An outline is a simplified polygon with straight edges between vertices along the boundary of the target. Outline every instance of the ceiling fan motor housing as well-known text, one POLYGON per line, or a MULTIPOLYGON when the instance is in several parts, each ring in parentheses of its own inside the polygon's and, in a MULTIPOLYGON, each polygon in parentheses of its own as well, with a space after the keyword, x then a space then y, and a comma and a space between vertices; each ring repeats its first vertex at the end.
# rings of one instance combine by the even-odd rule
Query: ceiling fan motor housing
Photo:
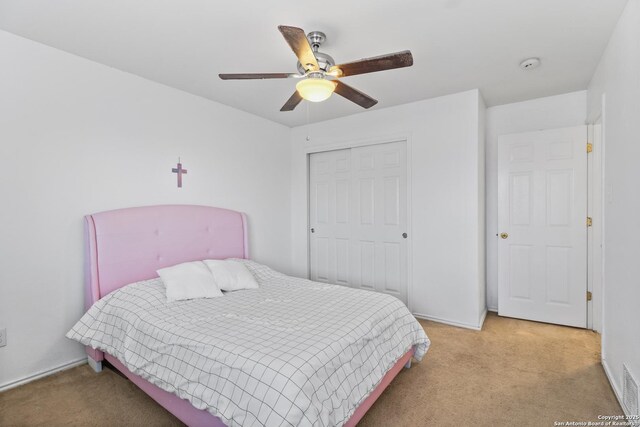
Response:
MULTIPOLYGON (((326 36, 323 32, 317 31, 313 31, 307 34, 307 39, 308 39, 313 51, 319 66, 320 70, 327 72, 331 66, 335 66, 335 61, 329 54, 323 53, 319 51, 320 46, 326 41, 326 36)), ((297 66, 298 71, 302 74, 306 74, 307 71, 303 65, 298 61, 297 66)))
MULTIPOLYGON (((319 69, 325 72, 329 71, 329 68, 335 65, 335 60, 329 55, 315 50, 314 54, 319 65, 319 69)), ((306 74, 307 71, 298 60, 297 64, 297 68, 300 74, 306 74)))

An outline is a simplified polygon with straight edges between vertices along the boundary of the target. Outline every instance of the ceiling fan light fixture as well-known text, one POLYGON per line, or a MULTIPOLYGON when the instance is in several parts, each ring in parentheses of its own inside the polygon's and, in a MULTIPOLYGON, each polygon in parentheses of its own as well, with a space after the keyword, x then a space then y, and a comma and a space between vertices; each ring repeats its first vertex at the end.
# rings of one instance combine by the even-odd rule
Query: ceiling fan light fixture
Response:
POLYGON ((329 98, 334 91, 336 86, 335 82, 327 80, 323 78, 308 78, 298 82, 296 85, 296 89, 301 97, 306 100, 313 102, 321 102, 329 98))

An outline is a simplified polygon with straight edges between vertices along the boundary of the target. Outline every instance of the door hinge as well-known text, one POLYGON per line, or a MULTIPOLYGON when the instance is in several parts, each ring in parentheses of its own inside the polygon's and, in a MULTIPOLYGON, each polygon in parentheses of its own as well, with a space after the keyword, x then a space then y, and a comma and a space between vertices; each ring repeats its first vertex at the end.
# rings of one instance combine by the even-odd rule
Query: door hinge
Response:
POLYGON ((586 149, 587 153, 591 153, 593 150, 593 144, 591 143, 587 143, 587 145, 586 149))
POLYGON ((586 223, 587 227, 591 227, 592 225, 592 219, 591 217, 587 217, 586 223))
POLYGON ((592 301, 592 293, 591 291, 587 291, 586 296, 587 301, 592 301))

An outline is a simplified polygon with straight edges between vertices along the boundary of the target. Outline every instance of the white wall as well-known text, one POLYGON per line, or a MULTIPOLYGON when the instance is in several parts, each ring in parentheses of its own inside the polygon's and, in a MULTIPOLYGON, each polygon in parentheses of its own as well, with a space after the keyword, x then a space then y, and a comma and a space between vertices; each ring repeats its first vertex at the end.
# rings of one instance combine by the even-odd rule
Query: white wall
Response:
POLYGON ((84 214, 123 207, 154 204, 206 204, 248 212, 250 231, 250 248, 254 258, 285 271, 289 270, 290 239, 290 129, 274 123, 15 36, 0 31, 0 156, 4 175, 0 183, 0 242, 0 327, 7 327, 8 345, 0 349, 0 386, 84 357, 83 349, 63 336, 83 313, 83 260, 82 219, 84 214), (188 170, 182 189, 176 189, 176 177, 170 170, 179 156, 188 170))
POLYGON ((407 138, 411 174, 410 215, 412 223, 410 233, 412 252, 410 276, 410 308, 417 314, 470 327, 478 327, 484 312, 484 275, 481 269, 482 226, 479 222, 482 186, 481 171, 482 142, 479 128, 482 123, 480 110, 484 105, 477 90, 452 95, 359 114, 296 128, 292 132, 292 265, 296 274, 306 277, 308 273, 307 212, 307 153, 315 147, 342 147, 368 141, 387 141, 407 138))
POLYGON ((486 203, 487 299, 487 304, 490 310, 497 310, 498 304, 497 260, 498 242, 498 199, 497 195, 498 183, 497 177, 498 167, 498 136, 505 134, 583 125, 586 119, 586 90, 565 94, 487 108, 486 116, 486 203))
POLYGON ((604 132, 604 229, 603 338, 602 359, 615 391, 620 395, 622 388, 622 364, 626 364, 640 384, 640 264, 638 260, 640 253, 640 223, 637 216, 640 211, 640 192, 638 188, 640 175, 640 0, 630 0, 616 27, 589 87, 588 94, 588 118, 595 119, 602 111, 604 132), (605 94, 605 109, 601 111, 601 101, 605 94))

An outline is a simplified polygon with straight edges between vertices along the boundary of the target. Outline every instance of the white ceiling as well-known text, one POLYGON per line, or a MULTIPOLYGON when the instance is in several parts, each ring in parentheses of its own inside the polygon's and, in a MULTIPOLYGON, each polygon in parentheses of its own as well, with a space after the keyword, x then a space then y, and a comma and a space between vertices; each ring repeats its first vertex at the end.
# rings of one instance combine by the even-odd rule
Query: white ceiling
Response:
MULTIPOLYGON (((332 55, 338 63, 409 49, 414 55, 414 67, 344 78, 345 82, 379 100, 377 109, 480 87, 488 106, 496 105, 583 89, 587 86, 626 0, 412 0, 324 1, 174 0, 0 0, 0 28, 71 53, 291 126, 307 123, 307 107, 304 102, 294 112, 279 112, 280 108, 294 91, 296 80, 221 81, 217 73, 256 72, 295 72, 296 58, 276 28, 278 24, 302 27, 306 31, 319 30, 327 33, 327 41, 320 50, 332 55), (544 61, 541 68, 525 72, 518 67, 520 60, 536 55, 544 61)), ((362 108, 335 94, 327 101, 317 104, 308 103, 309 121, 315 122, 360 112, 362 108)))

